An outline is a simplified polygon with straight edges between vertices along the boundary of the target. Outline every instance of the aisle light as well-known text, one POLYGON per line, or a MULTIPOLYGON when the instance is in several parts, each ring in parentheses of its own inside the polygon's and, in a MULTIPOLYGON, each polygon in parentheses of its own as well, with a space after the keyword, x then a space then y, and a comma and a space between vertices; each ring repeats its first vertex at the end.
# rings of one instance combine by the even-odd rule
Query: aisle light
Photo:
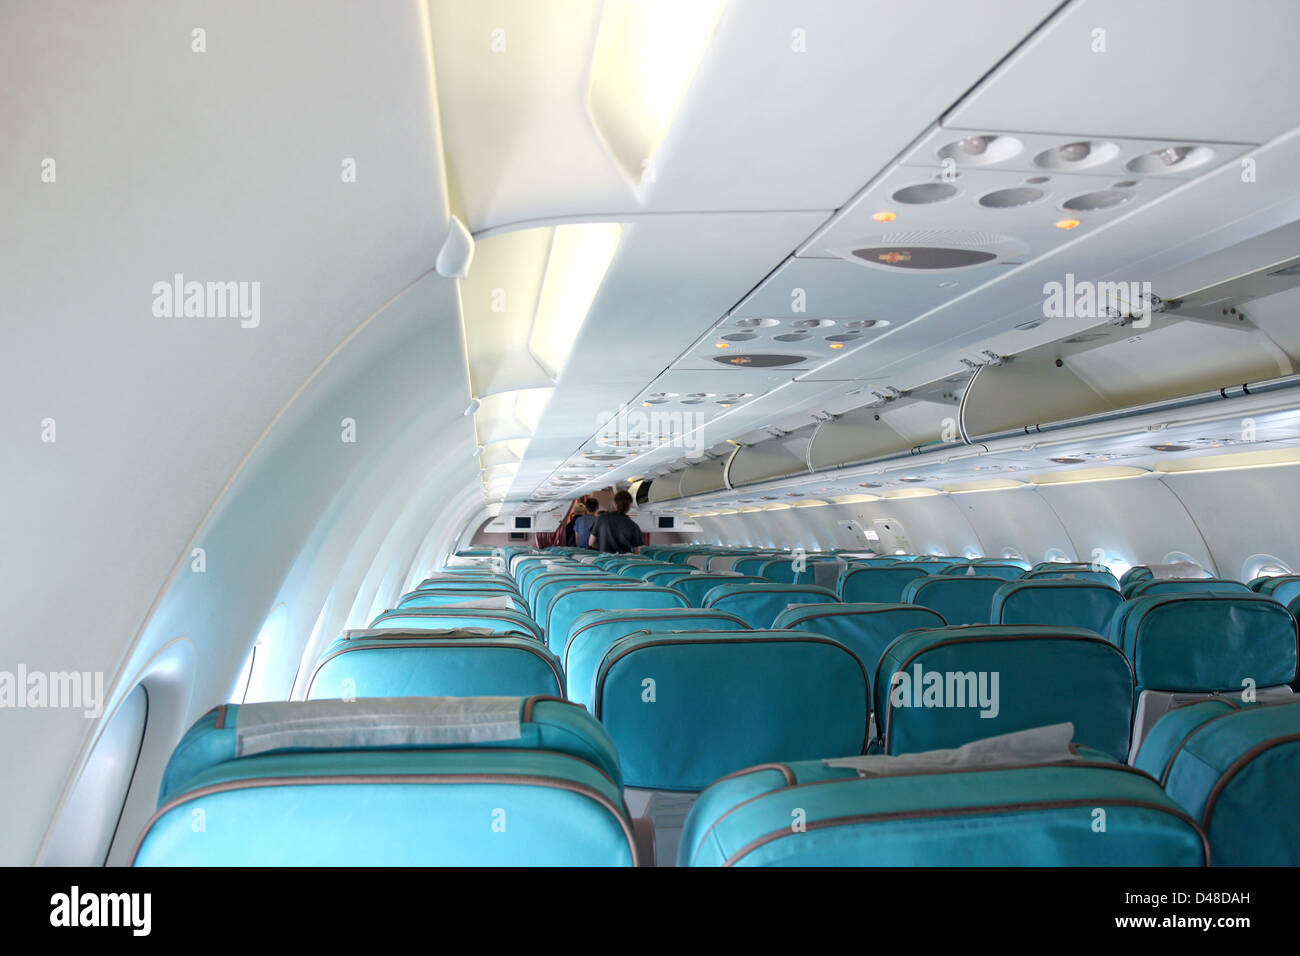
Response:
POLYGON ((557 381, 581 329, 614 255, 622 235, 622 226, 616 223, 583 223, 555 226, 529 340, 529 351, 553 381, 557 381))
POLYGON ((662 143, 714 31, 723 8, 724 0, 606 0, 597 35, 587 95, 588 115, 605 146, 633 187, 641 186, 662 143))

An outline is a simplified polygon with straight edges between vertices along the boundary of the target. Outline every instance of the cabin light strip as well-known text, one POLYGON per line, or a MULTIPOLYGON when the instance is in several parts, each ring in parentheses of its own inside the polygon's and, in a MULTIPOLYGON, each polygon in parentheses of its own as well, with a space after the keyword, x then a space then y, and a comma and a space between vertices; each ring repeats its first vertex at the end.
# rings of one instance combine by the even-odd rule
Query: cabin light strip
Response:
POLYGON ((593 126, 606 149, 635 190, 653 181, 652 164, 702 59, 725 5, 724 0, 606 0, 597 34, 587 94, 587 111, 593 126))

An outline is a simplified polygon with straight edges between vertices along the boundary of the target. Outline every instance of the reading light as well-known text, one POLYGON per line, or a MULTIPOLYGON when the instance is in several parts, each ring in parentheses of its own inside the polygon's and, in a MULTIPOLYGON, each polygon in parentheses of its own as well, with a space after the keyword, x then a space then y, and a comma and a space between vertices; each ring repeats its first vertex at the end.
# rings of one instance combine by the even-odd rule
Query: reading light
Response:
POLYGON ((556 381, 574 344, 621 239, 622 227, 616 223, 583 223, 555 226, 529 341, 529 350, 542 368, 556 381))
POLYGON ((723 8, 724 0, 606 0, 597 35, 587 95, 588 114, 604 145, 634 187, 640 187, 703 56, 723 8))
POLYGON ((1064 230, 1069 230, 1078 227, 1081 223, 1081 221, 1076 219, 1063 219, 1055 223, 1056 228, 1064 230))
POLYGON ((897 219, 897 213, 889 211, 881 211, 872 215, 873 220, 884 223, 885 222, 891 222, 897 219))

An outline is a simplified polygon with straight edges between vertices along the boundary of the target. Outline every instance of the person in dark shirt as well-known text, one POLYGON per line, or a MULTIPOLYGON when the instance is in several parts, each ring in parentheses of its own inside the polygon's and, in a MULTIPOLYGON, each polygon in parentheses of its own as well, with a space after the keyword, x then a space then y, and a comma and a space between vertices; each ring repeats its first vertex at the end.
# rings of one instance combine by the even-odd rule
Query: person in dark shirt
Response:
POLYGON ((587 498, 583 505, 585 512, 580 512, 574 523, 576 546, 583 548, 591 547, 590 538, 598 517, 599 502, 594 498, 587 498))
POLYGON ((615 511, 600 514, 590 537, 590 546, 604 552, 617 553, 629 553, 642 546, 644 542, 641 530, 627 514, 633 502, 631 494, 625 490, 620 490, 614 497, 615 511))

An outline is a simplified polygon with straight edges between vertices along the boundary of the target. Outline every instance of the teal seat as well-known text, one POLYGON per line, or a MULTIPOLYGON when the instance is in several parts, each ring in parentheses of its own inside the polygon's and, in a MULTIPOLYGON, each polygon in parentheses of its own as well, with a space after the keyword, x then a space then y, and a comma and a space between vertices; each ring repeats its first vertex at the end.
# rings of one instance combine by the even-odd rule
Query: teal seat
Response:
POLYGON ((1092 581, 1106 584, 1118 590, 1119 582, 1112 573, 1106 570, 1099 570, 1089 566, 1081 567, 1058 566, 1033 570, 1025 573, 1022 577, 1026 580, 1053 579, 1070 579, 1092 581))
POLYGON ((685 598, 675 589, 633 583, 617 585, 607 583, 574 585, 555 593, 546 610, 543 626, 548 645, 553 651, 562 652, 567 643, 576 619, 585 612, 598 609, 605 610, 683 608, 688 606, 685 598))
POLYGON ((522 598, 512 592, 497 590, 427 590, 411 592, 399 599, 397 610, 420 608, 434 608, 460 605, 468 608, 476 606, 495 609, 496 605, 503 604, 520 612, 527 613, 527 608, 522 598))
POLYGON ((456 628, 485 628, 496 633, 506 633, 512 631, 524 632, 538 640, 542 640, 541 628, 529 617, 520 611, 509 609, 496 610, 469 608, 409 608, 385 611, 371 622, 370 629, 393 630, 442 630, 456 628))
POLYGON ((749 582, 762 584, 769 583, 767 579, 757 576, 746 576, 731 574, 710 574, 696 572, 678 579, 670 585, 683 594, 691 606, 702 607, 705 595, 720 584, 749 582))
POLYGON ((1080 627, 1105 635, 1113 612, 1124 602, 1120 592, 1106 584, 1087 581, 1060 579, 1010 580, 996 591, 993 598, 989 623, 1080 627))
POLYGON ((592 684, 601 661, 607 649, 622 638, 644 631, 734 631, 751 629, 744 621, 732 614, 710 609, 672 607, 668 608, 623 610, 591 610, 578 615, 572 626, 561 658, 568 683, 570 699, 593 709, 592 684))
POLYGON ((778 558, 769 560, 760 565, 757 573, 759 577, 778 583, 815 584, 815 574, 813 561, 805 556, 804 562, 801 570, 795 571, 795 560, 791 558, 778 558))
POLYGON ((146 826, 133 857, 136 866, 626 866, 638 863, 636 837, 624 800, 618 756, 606 730, 579 706, 547 698, 418 698, 287 702, 221 706, 198 720, 178 743, 164 773, 158 811, 146 826))
POLYGON ((733 613, 755 628, 770 628, 777 615, 792 604, 820 604, 837 602, 836 596, 831 590, 813 585, 743 582, 718 585, 706 593, 703 603, 705 607, 711 607, 733 613))
POLYGON ((988 624, 994 595, 1006 582, 998 577, 933 575, 926 578, 913 581, 903 591, 902 602, 928 607, 940 613, 949 625, 976 624, 988 624))
POLYGON ((1074 723, 1074 741, 1103 751, 1121 762, 1128 754, 1134 699, 1134 674, 1120 649, 1093 632, 1081 628, 996 625, 978 625, 907 632, 890 645, 875 671, 873 696, 876 701, 876 729, 880 750, 891 755, 957 747, 982 738, 1060 723, 1074 723))
POLYGON ((1097 750, 1081 747, 1059 759, 1036 764, 1007 763, 954 769, 913 769, 904 758, 871 756, 861 762, 871 770, 863 775, 851 761, 822 759, 756 766, 717 782, 700 795, 686 818, 677 859, 681 866, 903 866, 976 867, 1121 866, 1200 867, 1211 862, 1204 836, 1194 821, 1147 776, 1128 769, 1097 750), (1091 823, 1104 813, 1106 832, 1099 837, 1091 823), (798 807, 802 827, 791 826, 792 807, 798 807))
POLYGON ((907 604, 834 603, 789 608, 778 614, 773 624, 774 629, 798 630, 813 632, 838 641, 854 652, 872 675, 887 647, 902 634, 916 629, 943 627, 947 624, 938 612, 928 608, 907 604))
POLYGON ((657 790, 698 791, 727 774, 761 762, 806 759, 817 753, 862 753, 867 744, 870 707, 869 680, 859 659, 842 644, 805 631, 732 631, 635 633, 609 646, 602 658, 593 683, 593 712, 615 740, 627 786, 657 790))
POLYGON ((534 579, 531 585, 531 594, 528 598, 532 616, 545 628, 548 608, 555 595, 572 587, 584 584, 597 584, 610 587, 627 586, 638 586, 640 582, 612 574, 595 573, 593 574, 557 574, 540 576, 534 579))
POLYGON ((1007 581, 1019 578, 1025 570, 1016 564, 967 562, 962 564, 954 564, 940 571, 939 574, 951 576, 958 575, 975 575, 987 577, 997 577, 1007 581))
POLYGON ((1248 592, 1234 593, 1180 593, 1139 597, 1124 603, 1111 618, 1108 637, 1132 660, 1139 690, 1200 693, 1239 692, 1248 684, 1260 688, 1291 684, 1297 675, 1297 621, 1275 599, 1248 592))
POLYGON ((1141 580, 1130 583, 1130 590, 1124 596, 1129 599, 1151 595, 1179 593, 1229 593, 1233 592, 1252 593, 1250 588, 1244 583, 1232 580, 1212 578, 1195 578, 1183 579, 1170 578, 1141 580))
POLYGON ((1209 840, 1213 863, 1222 866, 1300 866, 1300 814, 1296 813, 1296 796, 1300 791, 1300 701, 1292 699, 1273 703, 1243 703, 1221 698, 1179 707, 1161 717, 1143 743, 1134 765, 1156 779, 1182 808, 1201 825, 1209 840))
POLYGON ((942 559, 920 558, 906 563, 906 566, 924 571, 928 574, 937 575, 950 568, 964 562, 954 559, 942 559))
POLYGON ((331 643, 318 661, 308 682, 307 699, 398 697, 565 696, 565 683, 560 660, 530 633, 497 634, 482 628, 414 631, 373 630, 353 632, 331 643))
POLYGON ((929 576, 923 569, 902 566, 898 567, 849 567, 840 574, 836 588, 838 598, 846 603, 899 603, 906 588, 911 582, 929 576))
POLYGON ((1261 594, 1272 597, 1284 604, 1290 604, 1295 598, 1300 597, 1300 575, 1288 574, 1254 579, 1250 585, 1251 589, 1261 594))

